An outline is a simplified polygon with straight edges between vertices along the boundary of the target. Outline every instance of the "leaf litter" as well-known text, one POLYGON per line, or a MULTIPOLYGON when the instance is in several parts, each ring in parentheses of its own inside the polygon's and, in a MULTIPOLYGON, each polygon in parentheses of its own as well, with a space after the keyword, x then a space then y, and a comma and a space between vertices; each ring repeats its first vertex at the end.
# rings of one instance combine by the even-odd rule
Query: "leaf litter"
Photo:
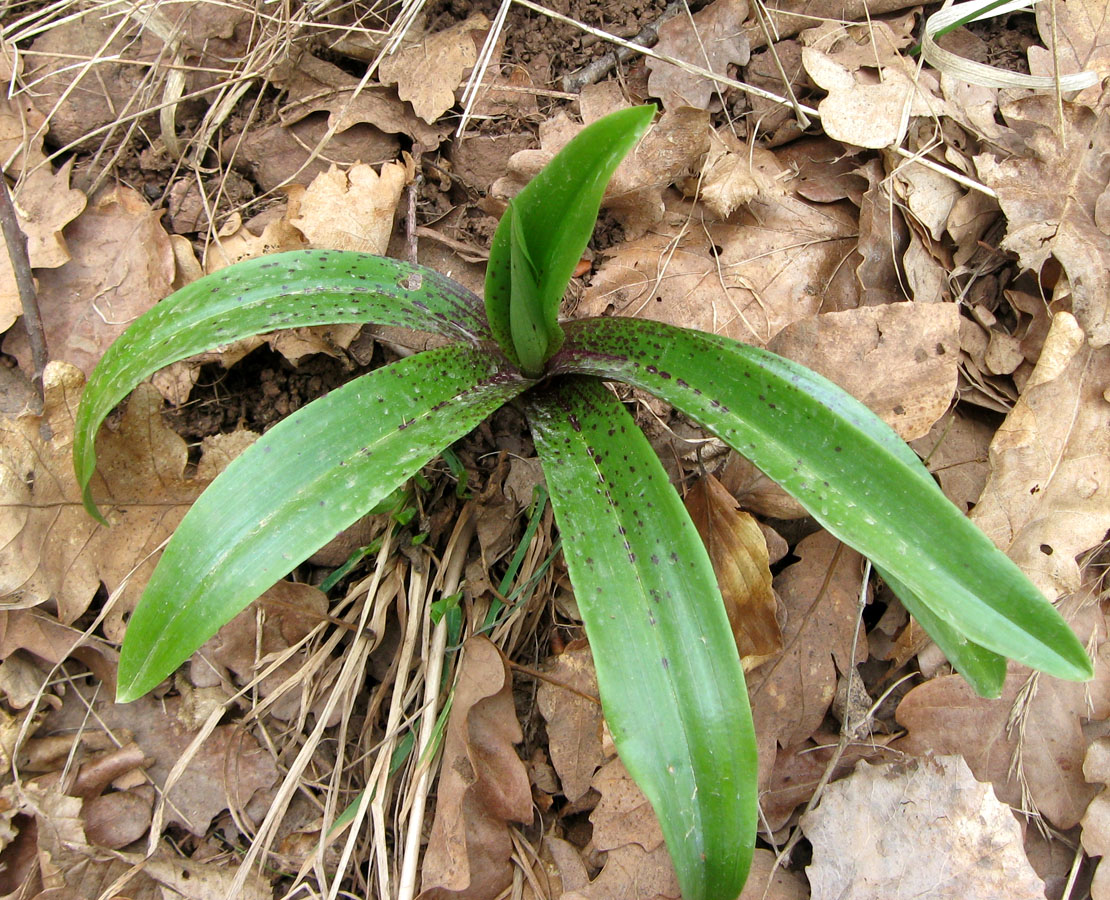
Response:
MULTIPOLYGON (((174 422, 221 402, 227 374, 326 359, 339 381, 400 351, 393 335, 330 327, 270 336, 175 365, 136 393, 103 432, 99 498, 114 525, 106 530, 82 513, 69 464, 73 412, 86 374, 125 325, 175 287, 238 259, 303 246, 349 247, 416 258, 470 281, 504 203, 580 126, 618 108, 653 98, 663 115, 606 193, 606 218, 573 286, 568 315, 642 315, 753 342, 804 362, 851 390, 908 439, 944 488, 1068 615, 1098 661, 1092 685, 1067 685, 1012 667, 1000 700, 975 698, 881 583, 754 469, 658 405, 628 394, 697 515, 719 576, 736 616, 760 740, 763 829, 745 897, 897 896, 895 884, 931 897, 1110 897, 1107 730, 1105 590, 1110 372, 1106 366, 1110 173, 1105 94, 1035 95, 970 85, 911 58, 921 16, 897 1, 860 3, 854 22, 828 3, 701 2, 662 22, 654 51, 569 94, 560 79, 612 47, 605 22, 630 22, 622 41, 658 19, 663 4, 612 0, 601 19, 587 3, 560 6, 570 23, 515 5, 501 24, 492 5, 465 16, 433 6, 400 18, 375 10, 163 3, 145 17, 98 4, 13 13, 0 42, 0 161, 26 235, 50 352, 45 409, 20 411, 16 386, 30 374, 28 346, 7 255, 0 253, 0 314, 12 400, 1 420, 0 664, 0 894, 42 898, 359 895, 392 897, 677 898, 677 886, 651 810, 615 756, 596 698, 596 681, 543 498, 542 483, 510 409, 426 469, 404 522, 374 516, 235 618, 152 697, 123 708, 112 703, 117 646, 159 546, 202 488, 254 435, 240 427, 181 440, 162 419, 166 400, 178 407, 174 422), (488 36, 495 54, 473 99, 462 97, 488 36)), ((1094 0, 1061 0, 940 39, 972 59, 993 44, 1034 74, 1107 71, 1110 22, 1094 0)), ((255 402, 288 407, 277 389, 255 402)))

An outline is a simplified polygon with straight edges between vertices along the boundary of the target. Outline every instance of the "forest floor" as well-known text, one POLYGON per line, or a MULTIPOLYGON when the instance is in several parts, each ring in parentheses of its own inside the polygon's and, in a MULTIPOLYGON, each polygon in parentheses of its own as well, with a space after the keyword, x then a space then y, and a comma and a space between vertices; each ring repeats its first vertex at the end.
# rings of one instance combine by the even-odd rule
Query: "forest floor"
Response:
POLYGON ((435 343, 433 336, 347 325, 294 329, 236 343, 163 369, 103 426, 94 492, 111 528, 85 514, 71 461, 75 414, 84 380, 127 325, 175 289, 244 258, 313 246, 415 258, 480 293, 492 232, 509 199, 584 124, 630 104, 656 102, 661 116, 617 174, 567 300, 565 316, 638 315, 750 342, 811 366, 868 404, 923 458, 946 494, 1052 598, 1096 659, 1090 684, 1065 683, 1012 665, 1000 700, 978 699, 863 560, 746 461, 648 395, 616 385, 691 508, 701 507, 703 536, 766 573, 759 638, 742 646, 760 751, 761 829, 746 898, 1110 898, 1110 872, 1097 867, 1110 836, 1110 654, 1104 610, 1110 502, 1110 128, 1102 84, 1110 74, 1110 15, 1103 0, 1057 0, 956 29, 938 41, 952 55, 1022 76, 1096 75, 1083 90, 971 84, 953 62, 916 55, 928 13, 901 0, 718 0, 689 5, 651 0, 432 0, 388 7, 343 0, 200 0, 138 4, 60 0, 0 4, 0 159, 24 234, 48 351, 41 399, 15 269, 0 252, 0 897, 52 900, 343 897, 574 900, 678 898, 677 882, 654 813, 615 755, 537 458, 520 414, 507 407, 421 472, 400 514, 363 518, 238 615, 153 693, 128 705, 114 704, 118 646, 162 546, 201 491, 235 455, 275 422, 359 374, 435 343), (753 516, 763 539, 737 548, 736 532, 753 516))

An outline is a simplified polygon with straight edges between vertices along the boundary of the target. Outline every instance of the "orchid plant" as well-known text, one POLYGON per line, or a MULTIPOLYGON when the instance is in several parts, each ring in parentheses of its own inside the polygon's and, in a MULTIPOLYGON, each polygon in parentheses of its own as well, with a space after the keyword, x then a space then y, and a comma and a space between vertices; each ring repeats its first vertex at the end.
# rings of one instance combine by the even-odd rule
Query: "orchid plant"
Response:
POLYGON ((730 339, 641 319, 558 320, 560 301, 591 235, 608 178, 652 122, 653 106, 616 111, 583 129, 509 205, 492 242, 483 301, 445 276, 412 263, 349 252, 306 250, 252 259, 203 277, 176 292, 136 321, 106 353, 84 390, 73 447, 87 510, 97 518, 94 439, 104 418, 135 386, 163 366, 244 337, 283 328, 354 322, 408 327, 438 333, 451 341, 365 374, 309 404, 264 434, 211 484, 186 515, 168 544, 128 625, 120 659, 117 699, 125 703, 151 690, 238 612, 506 402, 520 404, 544 470, 570 576, 593 653, 603 708, 620 756, 656 810, 686 900, 734 900, 746 879, 757 827, 756 745, 741 663, 709 558, 669 478, 633 418, 603 382, 621 381, 659 396, 753 462, 803 504, 820 525, 866 556, 979 694, 1000 694, 1008 657, 1065 680, 1090 678, 1091 662, 1072 630, 1021 571, 947 500, 914 452, 867 408, 821 376, 791 361, 730 339))

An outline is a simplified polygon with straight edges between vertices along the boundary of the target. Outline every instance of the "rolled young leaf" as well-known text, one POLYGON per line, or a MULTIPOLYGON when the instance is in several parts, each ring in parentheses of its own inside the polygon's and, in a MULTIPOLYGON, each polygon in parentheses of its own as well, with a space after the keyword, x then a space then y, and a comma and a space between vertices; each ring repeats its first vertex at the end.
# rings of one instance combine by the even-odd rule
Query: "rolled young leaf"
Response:
POLYGON ((561 342, 561 331, 556 323, 546 323, 542 306, 535 265, 530 254, 519 216, 514 215, 514 207, 511 201, 504 215, 510 222, 510 243, 512 299, 510 306, 510 323, 513 347, 519 359, 522 370, 529 375, 537 375, 541 372, 548 348, 561 342))
POLYGON ((559 303, 594 229, 605 187, 622 159, 633 148, 650 123, 656 107, 648 105, 618 111, 589 124, 559 152, 513 200, 513 216, 503 215, 492 241, 485 283, 485 306, 492 335, 511 361, 524 365, 514 349, 510 310, 513 300, 511 237, 516 218, 534 266, 538 287, 537 306, 541 310, 546 332, 557 339, 547 352, 555 352, 561 333, 557 325, 559 303))
POLYGON ((840 388, 806 368, 768 352, 725 338, 645 320, 593 319, 567 324, 565 345, 550 367, 555 372, 575 372, 624 381, 660 396, 741 453, 798 500, 830 532, 872 560, 945 623, 977 645, 1062 679, 1085 680, 1094 674, 1089 658, 1073 631, 1022 571, 946 498, 911 449, 876 415, 840 388))
POLYGON ((137 698, 158 684, 229 620, 283 576, 373 507, 437 454, 530 384, 495 351, 453 345, 411 356, 352 381, 304 407, 271 429, 230 464, 191 507, 169 542, 128 625, 119 665, 117 698, 121 703, 137 698))
POLYGON ((429 269, 396 260, 345 251, 294 251, 248 260, 198 279, 166 298, 134 322, 106 352, 86 385, 76 423, 73 459, 88 511, 99 518, 88 488, 95 469, 95 435, 105 416, 145 378, 174 362, 248 336, 284 328, 324 324, 353 323, 393 325, 434 332, 475 344, 491 339, 480 299, 457 283, 429 269))
POLYGON ((755 740, 741 663, 711 564, 695 528, 650 444, 620 403, 596 380, 571 378, 526 396, 526 412, 543 466, 577 603, 592 647, 604 712, 622 761, 651 802, 659 820, 686 900, 732 900, 742 888, 751 858, 756 824, 757 766, 755 740))

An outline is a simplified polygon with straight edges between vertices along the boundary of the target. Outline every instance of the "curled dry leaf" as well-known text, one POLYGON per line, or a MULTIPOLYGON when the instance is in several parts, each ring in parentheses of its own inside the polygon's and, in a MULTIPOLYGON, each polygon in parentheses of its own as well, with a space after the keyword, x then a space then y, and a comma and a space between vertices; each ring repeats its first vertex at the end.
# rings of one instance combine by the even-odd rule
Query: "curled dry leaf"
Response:
POLYGON ((430 125, 455 104, 455 91, 478 58, 478 47, 489 28, 489 20, 480 13, 474 13, 462 22, 439 32, 425 36, 417 44, 398 51, 383 59, 379 68, 380 81, 384 84, 396 84, 400 98, 411 103, 415 112, 430 125))
POLYGON ((784 192, 780 184, 787 172, 773 153, 760 147, 749 147, 721 136, 715 131, 710 131, 711 145, 705 159, 700 177, 688 179, 689 188, 719 218, 726 219, 737 209, 756 198, 771 200, 784 192))
POLYGON ((1079 589, 1082 575, 1075 557, 1102 542, 1110 525, 1110 401, 1105 394, 1110 380, 1110 348, 1091 349, 1075 319, 1069 313, 1057 313, 1036 366, 1016 404, 994 436, 990 448, 991 476, 971 517, 1052 599, 1079 589))
POLYGON ((814 900, 851 897, 855 900, 906 900, 927 897, 931 900, 1042 900, 1045 888, 1025 857, 1020 826, 1009 808, 996 798, 989 785, 978 782, 959 756, 942 756, 873 766, 862 762, 851 776, 828 786, 817 808, 803 816, 800 825, 813 846, 813 862, 806 869, 814 900))
POLYGON ((1074 612, 1081 600, 1071 599, 1064 611, 1082 639, 1098 641, 1094 682, 1081 684, 1034 676, 1012 664, 999 700, 978 698, 960 675, 950 675, 930 680, 910 691, 898 706, 896 717, 909 734, 897 743, 898 749, 914 755, 955 753, 963 756, 978 779, 991 782, 998 797, 1016 808, 1040 811, 1057 828, 1066 829, 1077 824, 1098 788, 1085 782, 1081 771, 1088 741, 1084 735, 1083 722, 1110 717, 1110 646, 1106 642, 1102 613, 1093 604, 1074 612))
POLYGON ((590 699, 598 696, 596 674, 588 644, 583 640, 570 643, 562 653, 555 657, 548 671, 551 680, 540 682, 537 692, 537 707, 547 723, 548 747, 552 763, 558 775, 564 796, 571 802, 579 800, 589 789, 595 773, 605 760, 602 744, 603 717, 599 701, 590 699))
POLYGON ((497 647, 485 637, 472 637, 465 643, 443 753, 435 816, 423 862, 421 900, 480 900, 496 896, 512 882, 510 823, 532 821, 532 801, 526 770, 513 745, 523 740, 512 697, 512 684, 507 662, 497 647))
POLYGON ((689 489, 684 498, 686 508, 709 554, 745 671, 749 671, 783 650, 783 640, 777 617, 777 602, 772 586, 767 543, 757 522, 750 514, 738 509, 735 499, 716 478, 707 473, 689 489))
MULTIPOLYGON (((153 209, 137 192, 121 184, 101 191, 65 232, 71 259, 59 268, 38 270, 38 300, 52 359, 70 362, 89 374, 105 350, 131 322, 170 292, 176 265, 171 241, 159 221, 161 213, 153 209)), ((24 329, 15 329, 4 340, 3 350, 15 356, 25 371, 30 371, 30 349, 24 329)))
POLYGON ((1064 267, 1071 294, 1072 310, 1094 348, 1110 343, 1110 242, 1107 238, 1107 223, 1098 210, 1107 208, 1110 176, 1110 116, 1077 104, 1063 103, 1063 141, 1057 135, 1058 117, 1055 97, 1035 96, 1001 107, 1008 126, 1025 140, 1025 153, 1002 158, 986 152, 974 157, 979 178, 996 192, 1007 221, 1007 234, 1000 247, 1018 254, 1022 265, 1039 273, 1051 255, 1064 267))
POLYGON ((825 313, 788 325, 768 344, 768 349, 806 365, 830 379, 869 406, 905 440, 923 437, 948 408, 955 393, 959 358, 959 311, 956 304, 906 302, 825 313))
MULTIPOLYGON (((745 66, 750 59, 750 47, 742 27, 748 15, 748 0, 717 0, 693 15, 681 13, 665 21, 658 29, 659 40, 655 49, 660 53, 721 75, 727 75, 729 65, 745 66)), ((684 105, 706 110, 718 87, 703 75, 688 72, 673 64, 650 58, 646 62, 649 73, 648 84, 649 95, 660 99, 665 110, 684 105)))

